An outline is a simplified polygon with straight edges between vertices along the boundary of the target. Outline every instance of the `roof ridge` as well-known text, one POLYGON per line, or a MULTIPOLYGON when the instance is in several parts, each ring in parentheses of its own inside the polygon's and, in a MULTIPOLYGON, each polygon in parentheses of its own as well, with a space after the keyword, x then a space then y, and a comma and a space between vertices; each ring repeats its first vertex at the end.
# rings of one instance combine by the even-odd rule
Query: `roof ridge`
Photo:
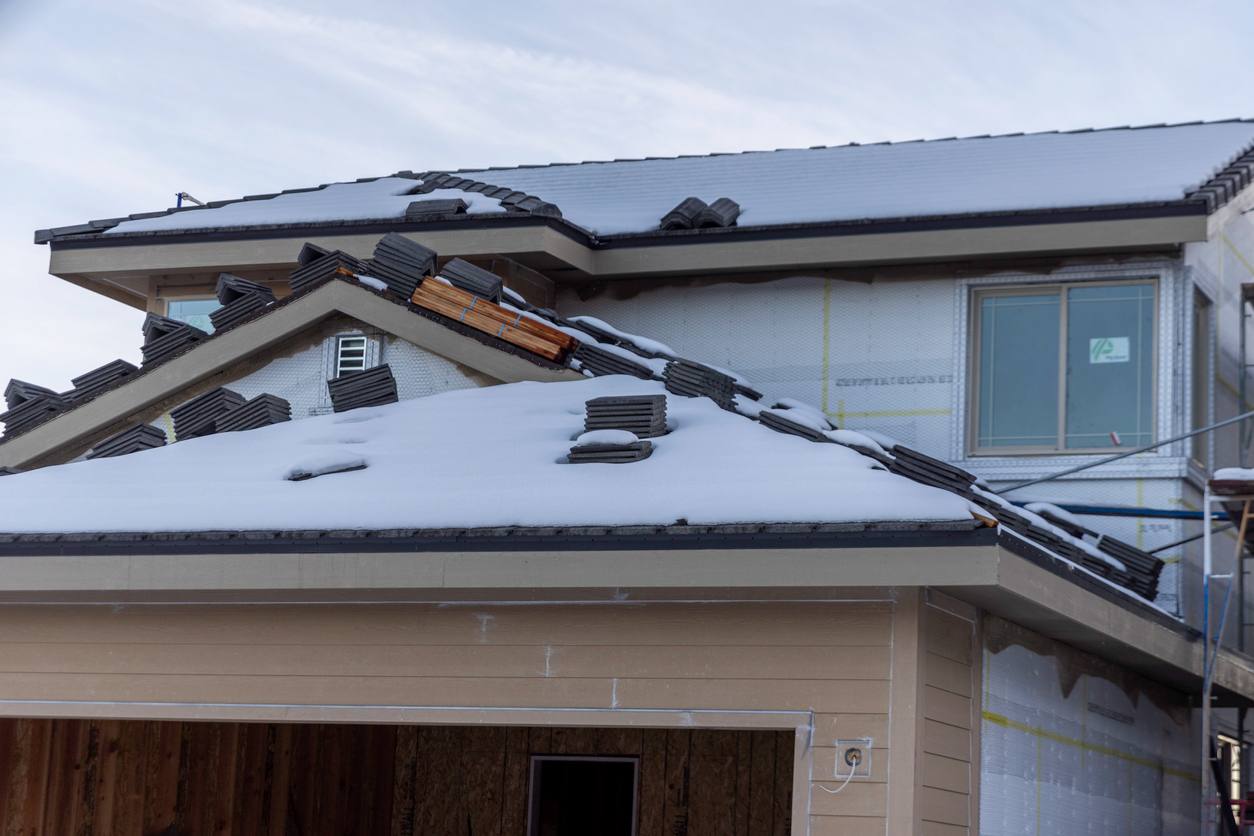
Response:
POLYGON ((477 173, 585 165, 602 165, 688 159, 702 159, 726 156, 738 156, 801 151, 812 151, 873 146, 892 146, 988 139, 988 140, 1037 136, 1166 129, 1207 125, 1239 123, 1254 123, 1254 116, 1207 120, 1196 120, 1172 123, 1155 123, 1062 129, 939 137, 923 137, 905 140, 882 140, 866 142, 853 141, 841 144, 715 152, 591 160, 473 167, 450 169, 449 174, 477 173))

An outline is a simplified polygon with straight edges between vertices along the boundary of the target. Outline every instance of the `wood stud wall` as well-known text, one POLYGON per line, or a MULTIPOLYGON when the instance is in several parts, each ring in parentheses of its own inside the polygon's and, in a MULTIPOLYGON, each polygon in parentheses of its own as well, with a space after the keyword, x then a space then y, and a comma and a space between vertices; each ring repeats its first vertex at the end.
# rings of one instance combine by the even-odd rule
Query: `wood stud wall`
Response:
POLYGON ((0 836, 197 836, 201 834, 291 836, 390 834, 404 836, 526 836, 531 754, 627 755, 640 757, 639 836, 785 836, 791 831, 792 732, 628 729, 216 723, 99 720, 0 720, 0 836))

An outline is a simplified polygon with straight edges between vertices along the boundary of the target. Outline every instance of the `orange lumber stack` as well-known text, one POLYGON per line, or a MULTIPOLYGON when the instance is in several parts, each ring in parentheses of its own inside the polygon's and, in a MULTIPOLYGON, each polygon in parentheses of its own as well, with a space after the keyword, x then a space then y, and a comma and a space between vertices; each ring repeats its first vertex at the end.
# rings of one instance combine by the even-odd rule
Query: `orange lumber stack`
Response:
POLYGON ((574 338, 559 330, 438 280, 426 278, 410 298, 413 304, 452 318, 464 324, 555 362, 562 362, 577 343, 574 338))

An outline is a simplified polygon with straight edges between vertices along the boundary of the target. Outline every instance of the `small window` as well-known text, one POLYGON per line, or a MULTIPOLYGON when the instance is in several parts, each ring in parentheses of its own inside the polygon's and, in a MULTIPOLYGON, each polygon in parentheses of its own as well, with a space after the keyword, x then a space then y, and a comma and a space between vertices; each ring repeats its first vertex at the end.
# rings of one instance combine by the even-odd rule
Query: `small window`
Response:
MULTIPOLYGON (((1210 393, 1211 369, 1210 365, 1212 308, 1210 300, 1195 288, 1194 292, 1192 340, 1191 396, 1192 430, 1201 429, 1210 423, 1209 399, 1210 393)), ((1191 454, 1193 459, 1206 469, 1209 433, 1192 436, 1191 454)))
POLYGON ((167 316, 172 319, 189 324, 204 331, 212 333, 214 329, 209 314, 221 307, 216 297, 206 299, 189 299, 171 300, 167 302, 167 316))
POLYGON ((344 336, 337 339, 336 372, 337 376, 353 371, 358 371, 366 369, 367 355, 367 338, 363 336, 344 336))
POLYGON ((1156 289, 1154 282, 1095 283, 981 291, 975 297, 972 445, 976 453, 1037 453, 1086 451, 1143 446, 1153 441, 1156 289))
POLYGON ((534 756, 531 763, 531 786, 528 836, 633 836, 636 832, 638 770, 638 759, 630 757, 590 757, 534 756))

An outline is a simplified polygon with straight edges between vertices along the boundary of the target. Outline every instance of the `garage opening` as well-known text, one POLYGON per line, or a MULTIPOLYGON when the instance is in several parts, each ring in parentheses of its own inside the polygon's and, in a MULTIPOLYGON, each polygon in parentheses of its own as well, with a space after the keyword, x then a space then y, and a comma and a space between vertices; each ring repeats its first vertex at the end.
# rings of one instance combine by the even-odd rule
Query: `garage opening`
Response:
POLYGON ((0 719, 0 831, 43 836, 166 836, 284 834, 343 836, 564 836, 593 833, 611 836, 784 836, 791 828, 793 732, 603 728, 230 723, 0 719))

